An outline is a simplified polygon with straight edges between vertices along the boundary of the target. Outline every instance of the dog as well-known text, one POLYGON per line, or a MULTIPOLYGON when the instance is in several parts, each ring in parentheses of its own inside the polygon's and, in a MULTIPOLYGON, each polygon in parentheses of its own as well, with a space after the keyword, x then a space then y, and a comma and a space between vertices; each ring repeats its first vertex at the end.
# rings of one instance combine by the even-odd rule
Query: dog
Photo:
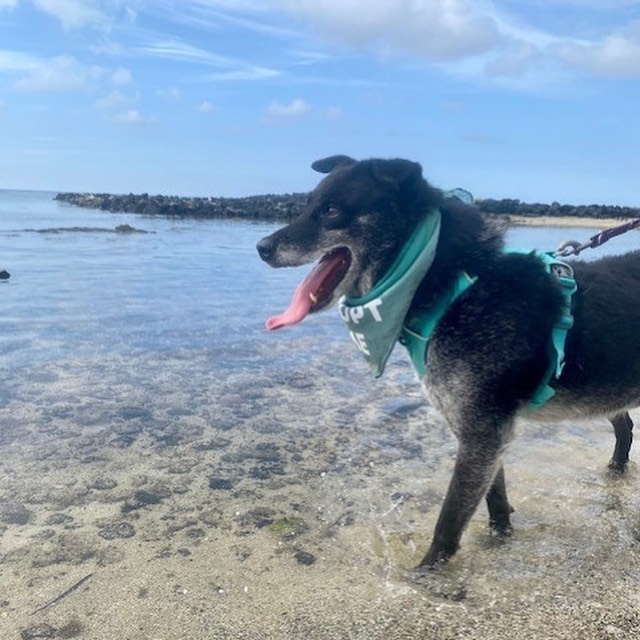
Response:
MULTIPOLYGON (((429 548, 417 570, 429 570, 447 562, 458 550, 465 527, 485 497, 492 533, 503 538, 512 534, 511 513, 501 456, 512 437, 517 416, 526 409, 550 366, 550 336, 565 304, 558 283, 534 253, 512 253, 504 251, 505 224, 480 212, 473 204, 449 197, 424 180, 420 164, 405 159, 371 159, 359 161, 339 154, 314 162, 311 167, 325 176, 311 193, 305 210, 290 224, 257 242, 260 257, 272 267, 297 266, 320 261, 296 291, 288 311, 267 321, 269 330, 289 326, 344 299, 366 296, 386 274, 419 224, 440 212, 440 229, 432 263, 409 296, 409 314, 430 307, 463 271, 475 282, 446 308, 429 340, 423 382, 429 402, 440 411, 457 438, 458 448, 454 469, 429 548)), ((553 385, 554 397, 528 417, 543 420, 607 417, 614 427, 615 447, 609 467, 622 474, 629 460, 633 423, 627 411, 640 403, 640 250, 591 262, 571 261, 577 288, 570 302, 573 325, 566 335, 564 369, 553 385)))

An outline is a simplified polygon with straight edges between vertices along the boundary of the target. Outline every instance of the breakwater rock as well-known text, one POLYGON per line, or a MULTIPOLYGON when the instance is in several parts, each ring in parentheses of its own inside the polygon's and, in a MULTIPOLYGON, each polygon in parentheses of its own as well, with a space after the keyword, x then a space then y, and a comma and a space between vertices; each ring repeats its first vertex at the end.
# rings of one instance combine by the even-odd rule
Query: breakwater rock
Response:
MULTIPOLYGON (((213 197, 186 197, 140 194, 121 195, 82 193, 58 193, 55 199, 77 206, 114 212, 129 212, 151 215, 204 218, 232 218, 248 220, 270 220, 288 222, 302 212, 307 202, 308 194, 300 193, 277 195, 261 195, 235 198, 213 197)), ((476 201, 477 208, 486 213, 501 215, 521 215, 529 217, 547 216, 556 217, 571 216, 589 218, 640 218, 640 208, 603 205, 569 205, 556 202, 549 204, 522 202, 516 199, 482 199, 476 201)))
POLYGON ((69 193, 58 193, 54 199, 81 207, 104 210, 112 212, 123 212, 178 217, 203 218, 228 218, 288 221, 296 217, 303 209, 307 201, 307 194, 303 193, 280 195, 266 195, 234 198, 212 197, 186 197, 140 194, 117 195, 111 194, 69 193))

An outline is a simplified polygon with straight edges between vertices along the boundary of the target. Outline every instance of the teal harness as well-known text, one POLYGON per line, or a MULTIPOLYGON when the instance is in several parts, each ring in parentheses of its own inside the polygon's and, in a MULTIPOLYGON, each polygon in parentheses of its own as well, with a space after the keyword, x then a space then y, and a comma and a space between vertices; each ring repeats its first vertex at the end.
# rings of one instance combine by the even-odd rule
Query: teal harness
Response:
MULTIPOLYGON (((365 296, 356 299, 343 297, 339 305, 340 312, 358 349, 368 362, 375 377, 380 377, 397 341, 406 347, 415 370, 421 378, 425 376, 428 345, 435 330, 450 306, 478 280, 461 271, 451 288, 428 307, 408 316, 408 312, 417 288, 432 265, 439 237, 441 215, 438 210, 431 210, 411 237, 383 279, 365 296)), ((571 299, 577 288, 572 268, 549 252, 533 252, 543 263, 547 272, 560 284, 563 300, 561 311, 552 331, 549 347, 549 366, 529 405, 529 409, 536 409, 544 405, 555 393, 549 382, 561 375, 565 360, 565 344, 568 331, 572 327, 571 299)), ((509 250, 508 253, 533 253, 529 251, 509 250)))

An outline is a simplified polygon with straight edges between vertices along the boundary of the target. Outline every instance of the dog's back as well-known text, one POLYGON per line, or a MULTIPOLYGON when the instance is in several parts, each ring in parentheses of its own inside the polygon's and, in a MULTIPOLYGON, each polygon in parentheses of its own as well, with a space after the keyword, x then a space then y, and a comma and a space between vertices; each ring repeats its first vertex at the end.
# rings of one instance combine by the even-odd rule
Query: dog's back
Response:
POLYGON ((573 262, 578 289, 573 299, 574 325, 568 335, 566 349, 566 365, 563 374, 556 384, 558 399, 565 403, 573 403, 574 408, 588 415, 611 415, 616 412, 640 404, 640 250, 618 256, 606 257, 594 262, 573 262))

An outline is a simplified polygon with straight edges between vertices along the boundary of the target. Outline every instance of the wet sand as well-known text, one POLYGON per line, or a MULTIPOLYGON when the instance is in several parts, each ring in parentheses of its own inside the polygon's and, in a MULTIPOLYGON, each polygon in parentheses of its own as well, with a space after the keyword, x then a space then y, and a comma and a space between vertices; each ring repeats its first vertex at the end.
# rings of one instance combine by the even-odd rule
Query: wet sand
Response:
POLYGON ((629 221, 628 219, 605 218, 595 218, 572 216, 533 216, 507 215, 511 224, 517 226, 563 227, 576 227, 604 229, 617 226, 629 221))
MULTIPOLYGON (((609 477, 605 467, 613 447, 613 433, 606 421, 542 426, 524 421, 505 460, 516 533, 504 544, 488 536, 484 506, 475 516, 458 555, 447 567, 417 583, 410 572, 426 550, 452 466, 456 443, 439 416, 424 403, 407 362, 398 357, 383 380, 373 384, 361 363, 329 351, 311 353, 311 363, 277 371, 265 368, 262 353, 245 372, 218 372, 209 356, 195 353, 114 355, 29 368, 5 381, 9 389, 0 406, 0 627, 2 640, 38 638, 88 638, 92 640, 331 639, 536 639, 617 640, 637 637, 640 630, 640 475, 634 462, 624 478, 609 477)), ((272 359, 285 359, 289 344, 285 341, 268 345, 272 359)))

